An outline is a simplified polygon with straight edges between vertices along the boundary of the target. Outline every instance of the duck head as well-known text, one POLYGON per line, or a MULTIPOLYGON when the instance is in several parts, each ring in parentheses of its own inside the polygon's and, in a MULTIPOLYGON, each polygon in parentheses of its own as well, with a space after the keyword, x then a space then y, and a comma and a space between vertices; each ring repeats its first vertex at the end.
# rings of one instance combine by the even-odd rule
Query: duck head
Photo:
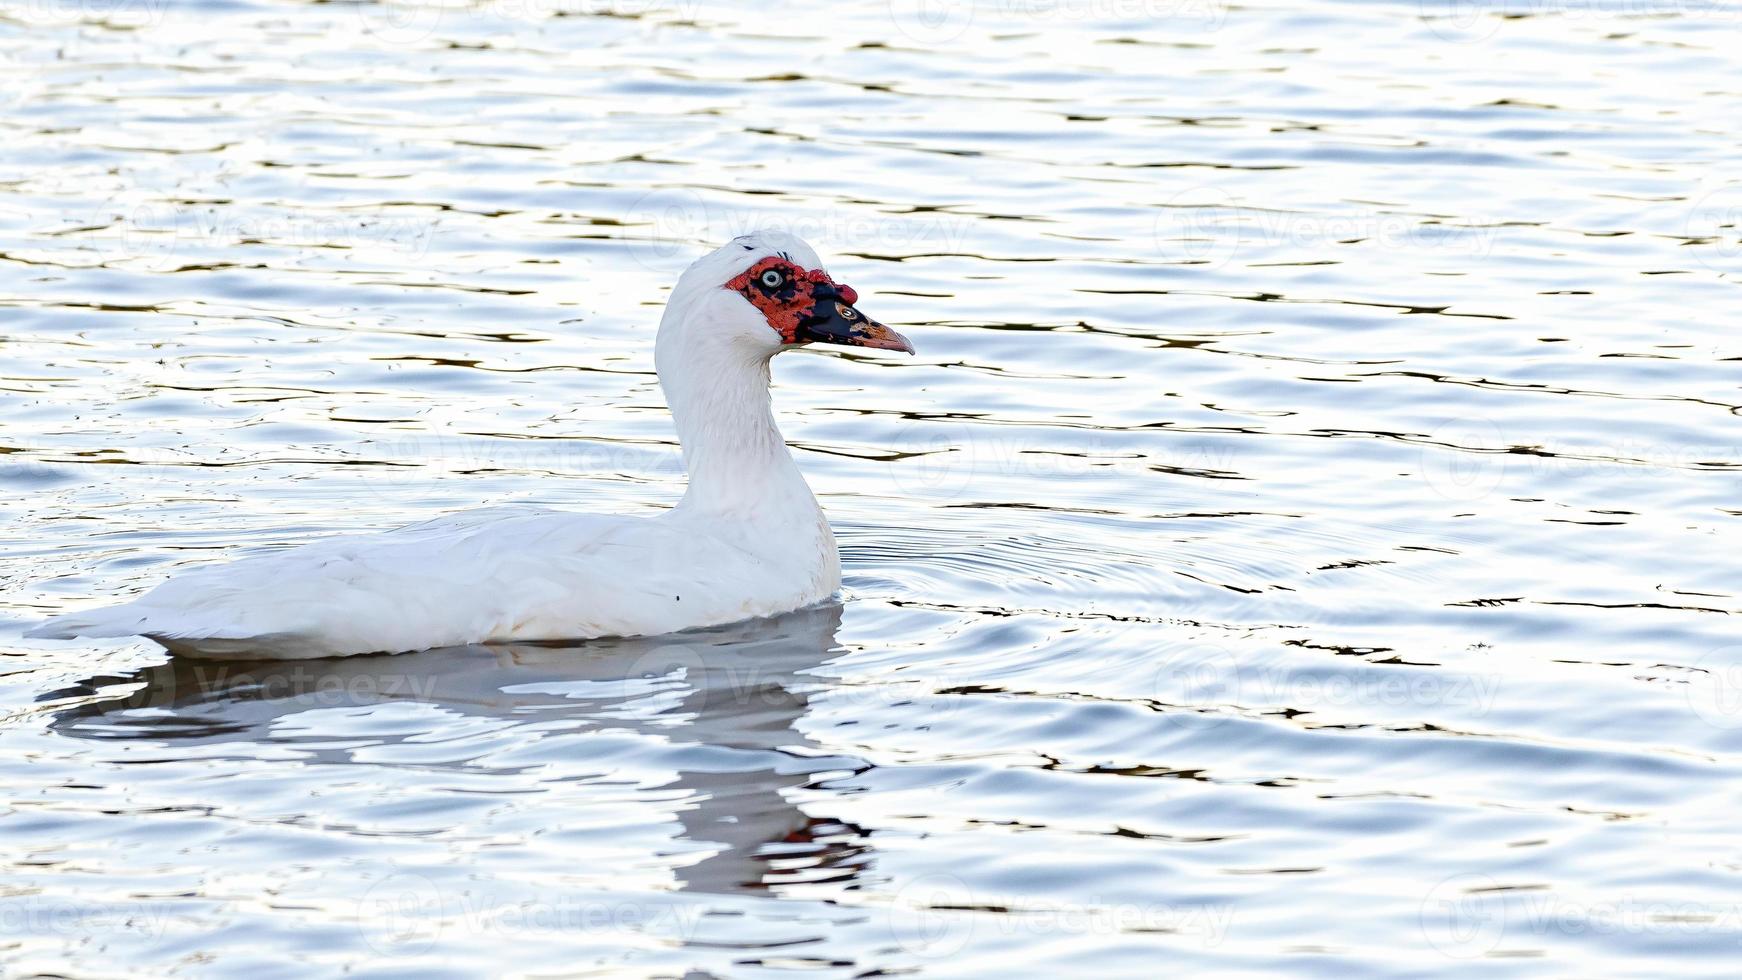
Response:
POLYGON ((815 251, 799 237, 780 231, 764 231, 738 237, 695 262, 678 280, 660 329, 660 346, 670 348, 674 343, 720 352, 729 350, 765 358, 788 348, 819 343, 913 352, 912 344, 900 334, 857 310, 858 292, 828 275, 815 251))

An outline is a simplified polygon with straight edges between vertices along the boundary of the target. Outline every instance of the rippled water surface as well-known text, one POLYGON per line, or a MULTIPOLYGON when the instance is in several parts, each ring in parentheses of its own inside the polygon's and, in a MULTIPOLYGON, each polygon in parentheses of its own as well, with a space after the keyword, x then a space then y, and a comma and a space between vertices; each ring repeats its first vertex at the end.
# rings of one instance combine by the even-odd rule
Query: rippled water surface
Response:
POLYGON ((1711 5, 1132 2, 820 5, 642 1, 448 5, 138 0, 0 0, 0 862, 0 961, 8 974, 789 976, 1222 973, 1733 976, 1742 951, 1742 638, 1738 634, 1742 232, 1742 13, 1711 5), (684 482, 650 350, 669 283, 706 245, 759 226, 796 230, 920 349, 915 359, 820 348, 779 358, 774 399, 783 429, 840 534, 847 589, 839 606, 666 639, 452 650, 285 665, 174 662, 149 642, 20 640, 39 617, 132 596, 182 567, 495 503, 654 513, 684 482))

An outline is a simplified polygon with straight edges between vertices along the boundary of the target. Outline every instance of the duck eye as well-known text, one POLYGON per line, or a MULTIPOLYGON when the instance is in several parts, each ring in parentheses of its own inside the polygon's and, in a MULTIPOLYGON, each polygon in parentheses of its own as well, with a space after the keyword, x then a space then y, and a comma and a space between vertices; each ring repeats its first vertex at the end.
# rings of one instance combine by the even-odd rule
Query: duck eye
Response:
POLYGON ((772 289, 780 288, 785 282, 785 275, 781 272, 775 269, 771 269, 766 271, 761 275, 760 280, 763 286, 772 289))

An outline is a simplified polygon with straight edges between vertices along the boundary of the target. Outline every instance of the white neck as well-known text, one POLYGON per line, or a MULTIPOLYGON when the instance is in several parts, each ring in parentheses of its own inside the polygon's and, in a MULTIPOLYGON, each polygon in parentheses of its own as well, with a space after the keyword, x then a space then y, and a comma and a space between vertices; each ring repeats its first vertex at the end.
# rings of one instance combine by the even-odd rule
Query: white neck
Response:
POLYGON ((688 488, 679 506, 686 511, 814 520, 817 503, 790 454, 771 414, 769 356, 762 352, 734 350, 724 345, 677 346, 662 338, 656 349, 656 370, 673 415, 689 479, 688 488))

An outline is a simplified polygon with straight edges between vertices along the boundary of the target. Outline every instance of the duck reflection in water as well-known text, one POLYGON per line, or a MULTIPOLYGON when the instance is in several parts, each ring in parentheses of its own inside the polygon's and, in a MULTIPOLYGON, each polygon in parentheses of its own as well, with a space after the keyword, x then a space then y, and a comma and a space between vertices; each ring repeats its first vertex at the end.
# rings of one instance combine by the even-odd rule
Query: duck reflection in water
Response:
MULTIPOLYGON (((772 618, 654 638, 592 640, 579 645, 533 644, 452 647, 409 654, 294 661, 199 661, 177 658, 124 675, 94 676, 41 700, 82 699, 57 714, 51 727, 65 736, 96 740, 135 740, 181 746, 229 747, 217 755, 233 758, 284 757, 283 748, 295 749, 295 764, 370 765, 357 750, 422 740, 429 729, 388 734, 322 729, 318 711, 412 701, 433 705, 459 716, 494 721, 490 748, 518 725, 532 741, 552 733, 635 732, 660 739, 666 755, 697 766, 677 769, 658 795, 684 791, 677 812, 681 838, 713 848, 710 856, 675 870, 681 889, 709 893, 761 892, 781 885, 855 878, 869 858, 863 830, 849 823, 806 814, 787 795, 802 787, 868 768, 862 760, 825 754, 797 728, 812 694, 828 682, 812 672, 841 653, 836 641, 842 606, 831 603, 772 618)), ((418 764, 477 773, 491 770, 476 754, 418 764)))

